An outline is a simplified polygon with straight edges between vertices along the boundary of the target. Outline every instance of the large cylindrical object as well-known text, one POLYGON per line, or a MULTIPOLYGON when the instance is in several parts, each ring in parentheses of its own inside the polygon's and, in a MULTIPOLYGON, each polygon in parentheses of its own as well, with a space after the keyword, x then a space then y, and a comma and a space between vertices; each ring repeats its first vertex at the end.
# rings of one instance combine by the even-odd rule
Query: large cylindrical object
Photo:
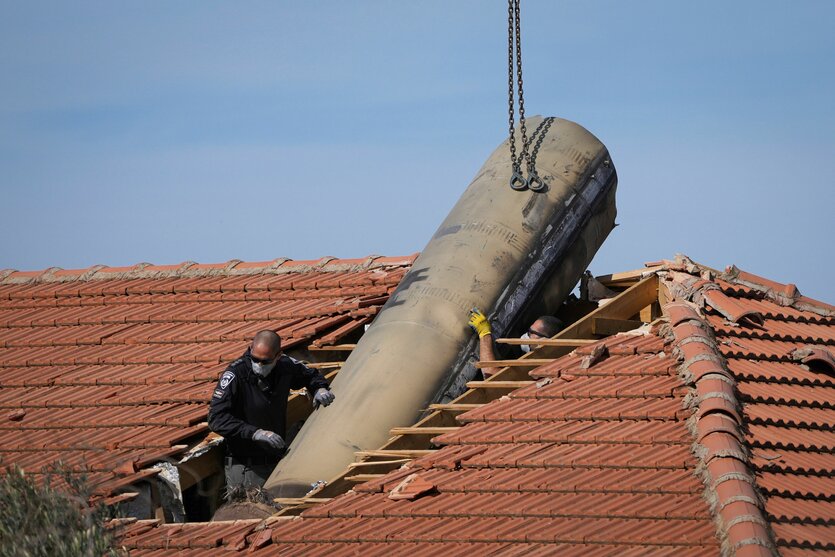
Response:
MULTIPOLYGON (((506 141, 490 156, 357 345, 331 385, 337 400, 329 407, 313 413, 264 487, 276 496, 297 497, 306 494, 315 482, 331 480, 353 461, 355 451, 377 449, 388 440, 390 428, 413 424, 426 405, 461 386, 467 377, 477 339, 467 325, 468 311, 475 306, 490 314, 495 334, 501 335, 511 329, 518 318, 531 313, 530 300, 557 304, 568 295, 591 257, 614 226, 616 174, 605 146, 584 128, 566 120, 554 119, 536 154, 536 168, 547 186, 545 192, 517 191, 510 188, 511 165, 506 141), (567 253, 582 253, 585 261, 569 265, 560 265, 567 253)), ((529 133, 543 121, 537 116, 528 120, 529 133)), ((557 307, 542 307, 540 313, 554 312, 557 307)))

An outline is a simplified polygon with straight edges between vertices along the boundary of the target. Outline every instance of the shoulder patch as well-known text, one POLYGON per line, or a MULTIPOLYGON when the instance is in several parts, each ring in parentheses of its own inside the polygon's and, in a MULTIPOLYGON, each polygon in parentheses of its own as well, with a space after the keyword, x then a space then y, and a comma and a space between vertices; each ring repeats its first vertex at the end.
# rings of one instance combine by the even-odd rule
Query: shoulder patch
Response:
POLYGON ((224 391, 220 389, 215 389, 213 395, 214 398, 222 398, 224 394, 224 391))
POLYGON ((226 389, 230 383, 234 380, 235 376, 234 372, 226 370, 222 375, 219 383, 220 389, 226 389))

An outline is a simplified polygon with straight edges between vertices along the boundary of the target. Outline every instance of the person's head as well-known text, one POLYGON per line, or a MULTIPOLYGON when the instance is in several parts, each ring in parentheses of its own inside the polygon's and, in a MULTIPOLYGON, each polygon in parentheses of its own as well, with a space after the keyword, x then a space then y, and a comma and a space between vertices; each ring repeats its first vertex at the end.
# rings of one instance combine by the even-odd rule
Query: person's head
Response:
POLYGON ((561 320, 553 316, 548 315, 540 317, 532 323, 528 330, 529 338, 549 338, 553 336, 563 328, 564 326, 561 320))
MULTIPOLYGON (((561 320, 553 316, 546 315, 538 318, 531 324, 526 333, 523 334, 521 338, 538 340, 552 337, 563 328, 563 324, 561 320)), ((523 352, 530 352, 532 346, 528 345, 521 345, 523 352)))
POLYGON ((275 365, 278 358, 281 354, 281 340, 278 334, 271 330, 261 330, 254 337, 250 349, 250 357, 253 370, 257 375, 265 376, 269 374, 275 365))

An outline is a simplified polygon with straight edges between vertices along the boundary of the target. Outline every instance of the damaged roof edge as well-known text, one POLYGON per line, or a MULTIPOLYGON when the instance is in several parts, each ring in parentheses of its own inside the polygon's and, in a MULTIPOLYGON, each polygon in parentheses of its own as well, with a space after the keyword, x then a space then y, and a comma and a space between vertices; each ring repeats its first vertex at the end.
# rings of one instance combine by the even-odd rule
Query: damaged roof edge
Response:
POLYGON ((808 311, 826 317, 835 317, 835 306, 802 295, 796 285, 791 283, 785 284, 770 280, 739 269, 734 265, 728 266, 724 272, 696 263, 684 254, 676 254, 674 261, 664 260, 657 262, 647 263, 647 267, 661 265, 660 270, 677 271, 699 276, 706 280, 717 278, 734 285, 749 288, 778 305, 785 307, 792 307, 800 311, 808 311))
POLYGON ((386 257, 375 255, 357 259, 340 259, 328 256, 317 260, 305 260, 297 261, 287 258, 279 258, 271 261, 259 262, 245 262, 235 259, 224 263, 208 264, 201 264, 190 261, 172 265, 155 265, 144 263, 123 267, 111 267, 103 265, 97 265, 84 269, 66 270, 56 267, 35 271, 19 271, 12 269, 0 270, 0 285, 12 284, 16 285, 116 279, 121 280, 159 278, 194 278, 214 276, 237 276, 255 274, 271 274, 304 273, 315 270, 339 272, 346 271, 370 270, 387 267, 410 266, 417 257, 417 253, 408 256, 398 257, 386 257))

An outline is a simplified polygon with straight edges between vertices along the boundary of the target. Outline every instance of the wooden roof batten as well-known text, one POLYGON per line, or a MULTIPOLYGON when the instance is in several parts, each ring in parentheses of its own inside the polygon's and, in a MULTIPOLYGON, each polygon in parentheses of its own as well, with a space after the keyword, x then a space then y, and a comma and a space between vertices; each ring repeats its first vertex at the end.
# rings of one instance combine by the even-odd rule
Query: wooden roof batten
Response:
POLYGON ((284 507, 277 515, 295 515, 316 504, 327 501, 352 489, 356 484, 377 478, 439 449, 430 440, 438 435, 454 431, 461 427, 456 418, 458 414, 475 409, 519 388, 533 383, 527 372, 567 354, 579 347, 594 343, 613 333, 601 333, 600 320, 623 321, 638 326, 652 321, 660 315, 664 292, 659 287, 658 267, 644 269, 602 277, 604 285, 625 290, 568 326, 549 339, 498 339, 501 344, 530 344, 533 349, 517 360, 506 360, 478 362, 477 367, 502 367, 497 373, 483 381, 469 381, 465 392, 448 403, 429 405, 427 414, 411 426, 397 427, 390 431, 392 437, 380 449, 355 452, 357 460, 320 488, 304 497, 292 500, 282 499, 274 500, 284 507))

